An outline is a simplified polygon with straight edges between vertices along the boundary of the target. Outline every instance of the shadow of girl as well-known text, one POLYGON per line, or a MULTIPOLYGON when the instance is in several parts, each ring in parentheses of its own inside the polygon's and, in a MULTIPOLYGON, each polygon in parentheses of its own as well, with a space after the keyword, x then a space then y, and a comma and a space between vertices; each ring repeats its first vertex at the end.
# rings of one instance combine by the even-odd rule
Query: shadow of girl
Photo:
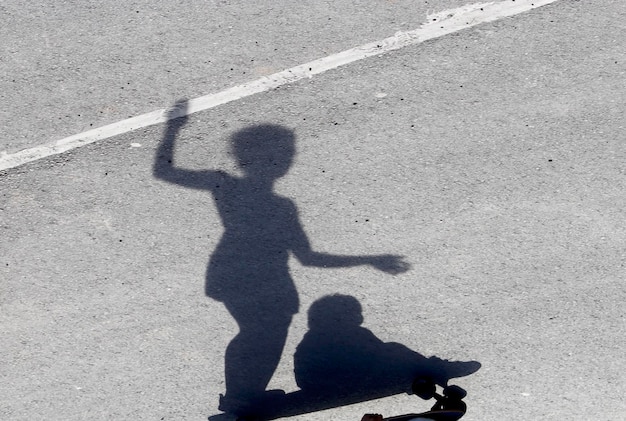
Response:
POLYGON ((295 137, 292 131, 279 125, 267 124, 248 127, 233 134, 231 138, 231 149, 244 176, 238 177, 219 170, 187 170, 174 164, 174 144, 181 127, 187 122, 187 104, 181 101, 172 110, 152 171, 156 177, 184 187, 211 191, 224 228, 223 235, 212 255, 207 268, 205 288, 206 295, 223 303, 238 324, 239 332, 227 347, 225 358, 226 395, 220 397, 220 410, 233 412, 262 396, 279 362, 293 315, 298 312, 299 304, 297 292, 288 268, 290 252, 305 266, 328 267, 346 267, 360 265, 370 265, 380 270, 394 274, 406 271, 409 266, 396 255, 361 256, 342 256, 313 251, 299 220, 296 206, 292 201, 275 193, 273 189, 275 181, 286 174, 295 156, 295 137))

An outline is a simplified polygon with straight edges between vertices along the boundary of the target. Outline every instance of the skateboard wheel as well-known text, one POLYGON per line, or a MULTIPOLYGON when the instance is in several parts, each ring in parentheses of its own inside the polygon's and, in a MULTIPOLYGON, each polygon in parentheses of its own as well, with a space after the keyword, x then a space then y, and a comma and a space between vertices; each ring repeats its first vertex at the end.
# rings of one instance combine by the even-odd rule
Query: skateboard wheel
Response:
POLYGON ((465 390, 458 386, 454 385, 446 386, 443 390, 443 395, 448 398, 450 399, 457 400, 461 400, 467 396, 467 392, 465 390))
POLYGON ((436 387, 433 381, 429 379, 421 378, 417 378, 413 381, 411 389, 413 393, 424 400, 428 400, 434 397, 436 392, 436 387))

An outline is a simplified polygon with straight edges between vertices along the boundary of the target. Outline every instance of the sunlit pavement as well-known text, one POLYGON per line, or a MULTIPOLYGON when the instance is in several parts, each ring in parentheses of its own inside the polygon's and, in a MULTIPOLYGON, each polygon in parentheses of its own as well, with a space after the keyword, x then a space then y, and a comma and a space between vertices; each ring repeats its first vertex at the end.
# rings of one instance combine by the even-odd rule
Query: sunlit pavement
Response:
MULTIPOLYGON (((286 175, 275 185, 275 192, 290 199, 297 208, 300 223, 314 250, 337 255, 365 256, 384 254, 403 255, 411 270, 393 276, 366 265, 347 268, 308 267, 291 258, 289 268, 300 302, 270 389, 296 390, 293 356, 307 329, 307 313, 312 303, 329 294, 353 295, 363 307, 363 326, 384 342, 397 342, 425 356, 482 363, 479 372, 450 382, 466 388, 468 411, 462 420, 589 419, 621 420, 626 416, 623 345, 624 333, 625 196, 624 145, 626 7, 621 1, 583 2, 563 0, 540 9, 349 65, 315 77, 190 116, 176 138, 175 164, 192 170, 213 169, 241 176, 229 147, 229 136, 242 128, 267 123, 286 127, 296 134, 296 155, 286 175)), ((160 124, 0 173, 0 251, 2 355, 0 418, 9 420, 46 419, 73 420, 93 419, 200 420, 218 413, 218 395, 224 392, 224 353, 238 326, 222 305, 204 295, 205 270, 224 229, 211 193, 175 185, 153 177, 153 166, 165 129, 160 124)), ((222 34, 220 64, 208 89, 190 75, 206 71, 196 51, 189 51, 193 72, 163 56, 181 74, 189 77, 182 83, 158 70, 144 92, 133 96, 98 125, 168 105, 153 102, 193 97, 247 80, 242 74, 229 80, 222 68, 231 62, 243 66, 253 47, 229 49, 230 38, 222 34)), ((63 123, 40 102, 26 102, 1 114, 9 135, 6 150, 33 145, 12 137, 53 139, 89 129, 90 119, 63 123)), ((400 395, 295 417, 299 420, 359 420, 366 411, 390 415, 427 410, 430 404, 413 396, 400 395)), ((409 28, 419 26, 428 7, 416 18, 385 2, 379 27, 338 25, 335 31, 352 33, 332 47, 334 52, 394 33, 398 17, 406 17, 409 28), (373 34, 354 33, 354 27, 373 34)), ((330 53, 319 44, 298 48, 323 32, 313 29, 289 47, 293 53, 266 65, 278 70, 330 53)), ((67 106, 75 114, 99 109, 84 92, 65 86, 67 106)), ((191 40, 193 27, 169 23, 163 38, 191 40)), ((93 89, 119 99, 106 78, 89 75, 93 89)), ((148 69, 147 55, 127 64, 148 69)), ((240 30, 233 45, 254 39, 240 30)), ((315 10, 311 19, 327 20, 329 12, 315 10)), ((287 22, 298 10, 275 12, 287 22)), ((240 22, 232 7, 223 21, 240 22)), ((369 15, 341 16, 369 22, 369 15)), ((278 23, 265 34, 269 44, 278 23)), ((20 96, 4 93, 13 104, 20 96)), ((29 92, 23 80, 17 92, 29 92)))

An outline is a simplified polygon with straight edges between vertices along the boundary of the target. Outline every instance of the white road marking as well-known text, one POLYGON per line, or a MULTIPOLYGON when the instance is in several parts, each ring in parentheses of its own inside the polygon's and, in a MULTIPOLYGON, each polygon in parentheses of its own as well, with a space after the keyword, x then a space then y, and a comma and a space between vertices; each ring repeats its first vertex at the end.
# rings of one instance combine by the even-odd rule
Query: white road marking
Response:
MULTIPOLYGON (((366 44, 316 60, 215 93, 189 100, 186 115, 202 111, 258 93, 269 91, 283 85, 292 83, 354 62, 436 38, 484 23, 512 16, 558 1, 559 0, 502 0, 504 1, 467 5, 459 8, 447 10, 428 16, 428 21, 416 30, 400 32, 383 40, 366 44)), ((117 122, 36 147, 9 154, 3 153, 0 157, 0 171, 16 167, 39 159, 58 154, 101 140, 149 126, 159 124, 180 115, 170 109, 161 109, 155 111, 117 122)))

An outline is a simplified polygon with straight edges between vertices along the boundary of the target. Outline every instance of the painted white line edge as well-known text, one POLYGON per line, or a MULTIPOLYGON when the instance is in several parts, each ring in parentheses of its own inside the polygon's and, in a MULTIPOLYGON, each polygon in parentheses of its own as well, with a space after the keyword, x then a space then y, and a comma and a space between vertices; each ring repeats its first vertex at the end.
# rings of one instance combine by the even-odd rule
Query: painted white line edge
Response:
MULTIPOLYGON (((367 58, 420 43, 481 24, 512 16, 558 1, 559 0, 505 0, 497 2, 480 3, 447 10, 428 16, 428 21, 416 30, 400 32, 383 40, 369 43, 322 58, 212 94, 189 100, 186 115, 202 111, 258 93, 269 91, 283 85, 288 84, 367 58)), ((132 131, 161 123, 181 115, 169 108, 154 111, 84 132, 39 146, 14 153, 0 155, 0 171, 16 167, 39 159, 58 154, 101 140, 132 131)))

